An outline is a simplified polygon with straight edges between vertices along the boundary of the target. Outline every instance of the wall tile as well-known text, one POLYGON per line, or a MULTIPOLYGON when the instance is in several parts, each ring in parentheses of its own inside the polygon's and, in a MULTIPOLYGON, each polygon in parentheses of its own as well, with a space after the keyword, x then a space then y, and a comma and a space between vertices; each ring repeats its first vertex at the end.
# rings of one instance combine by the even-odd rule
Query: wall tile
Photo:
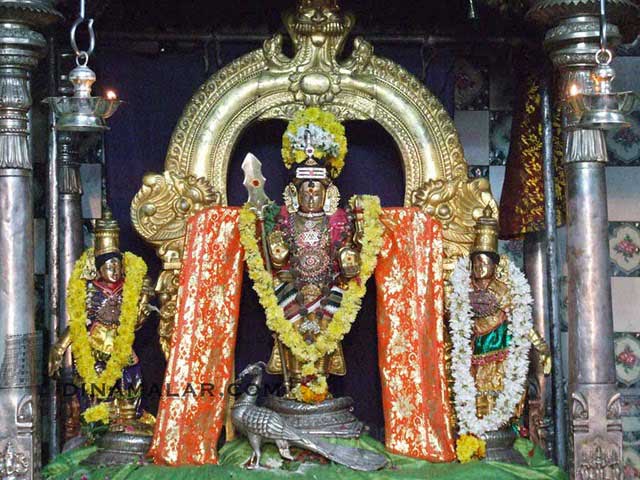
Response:
POLYGON ((611 277, 612 301, 614 324, 614 328, 616 332, 640 332, 640 277, 611 277))
POLYGON ((624 479, 636 479, 640 477, 640 390, 636 389, 620 389, 621 397, 621 408, 623 432, 623 463, 624 479))
POLYGON ((501 193, 505 175, 505 166, 491 166, 489 175, 491 190, 494 197, 499 206, 500 203, 501 193))
POLYGON ((509 151, 510 140, 512 120, 512 113, 508 111, 491 111, 490 118, 490 165, 505 165, 509 151))
POLYGON ((627 221, 640 219, 640 212, 638 208, 640 204, 640 168, 636 167, 610 167, 606 168, 607 186, 608 213, 610 221, 627 221))
POLYGON ((506 255, 516 266, 522 270, 524 268, 523 253, 523 240, 500 240, 498 247, 498 253, 501 255, 506 255))
POLYGON ((492 110, 513 110, 515 87, 514 76, 510 65, 506 65, 502 62, 489 66, 489 108, 492 110))
POLYGON ((460 111, 456 110, 454 120, 464 151, 465 158, 468 164, 479 165, 489 165, 489 111, 460 111))
POLYGON ((640 454, 637 448, 633 448, 625 447, 623 450, 623 480, 631 480, 640 478, 640 454))
POLYGON ((606 135, 608 156, 610 166, 640 166, 640 109, 636 109, 626 117, 630 123, 630 127, 626 127, 609 131, 606 135))
MULTIPOLYGON (((635 388, 640 387, 640 334, 626 332, 622 333, 616 333, 614 336, 614 348, 616 375, 618 383, 621 388, 635 388)), ((637 415, 627 415, 635 417, 637 415)))
POLYGON ((102 181, 101 165, 93 163, 81 164, 80 171, 83 191, 82 200, 82 210, 83 218, 101 218, 101 203, 102 181))
POLYGON ((463 58, 458 58, 455 64, 455 103, 456 109, 463 110, 477 110, 488 109, 489 103, 489 78, 487 66, 475 59, 463 58))
POLYGON ((623 56, 616 56, 613 60, 612 65, 615 70, 616 75, 613 81, 613 89, 616 91, 640 91, 640 77, 638 73, 640 70, 640 57, 623 56))
POLYGON ((614 276, 640 276, 640 222, 609 222, 609 249, 611 265, 611 274, 614 276))

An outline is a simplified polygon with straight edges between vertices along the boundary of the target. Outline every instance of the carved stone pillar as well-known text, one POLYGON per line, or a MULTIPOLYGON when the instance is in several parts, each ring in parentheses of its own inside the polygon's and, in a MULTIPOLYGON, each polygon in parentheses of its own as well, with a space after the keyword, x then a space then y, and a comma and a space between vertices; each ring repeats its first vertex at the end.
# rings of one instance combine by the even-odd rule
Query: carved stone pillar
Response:
MULTIPOLYGON (((566 133, 565 164, 567 179, 567 253, 568 275, 569 365, 569 391, 570 443, 573 448, 571 478, 622 478, 622 428, 620 416, 620 399, 615 387, 612 311, 607 230, 608 226, 605 169, 607 158, 604 135, 601 131, 568 128, 566 133)), ((568 93, 570 85, 576 85, 581 92, 590 93, 593 87, 589 72, 595 64, 595 54, 599 47, 599 1, 545 0, 535 4, 529 14, 533 19, 550 27, 545 36, 545 46, 555 67, 559 70, 563 92, 568 93)), ((609 19, 613 21, 623 16, 637 15, 636 8, 631 0, 608 0, 609 19)), ((619 41, 620 35, 615 25, 607 25, 609 44, 619 41)), ((565 123, 569 128, 578 121, 570 110, 565 109, 565 123)))
POLYGON ((41 379, 39 371, 42 341, 35 331, 34 308, 34 256, 32 198, 32 162, 29 146, 30 124, 27 117, 31 104, 29 77, 45 50, 46 42, 44 36, 31 29, 54 21, 58 17, 48 0, 6 1, 0 3, 0 250, 2 254, 0 261, 0 383, 0 478, 32 478, 37 475, 40 467, 40 437, 37 387, 41 379))

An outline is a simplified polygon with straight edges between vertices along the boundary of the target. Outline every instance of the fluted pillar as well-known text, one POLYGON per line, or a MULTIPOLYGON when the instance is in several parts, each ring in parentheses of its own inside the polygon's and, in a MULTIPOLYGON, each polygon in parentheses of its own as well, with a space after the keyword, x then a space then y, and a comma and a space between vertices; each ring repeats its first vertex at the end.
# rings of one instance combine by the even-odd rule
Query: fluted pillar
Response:
MULTIPOLYGON (((620 414, 620 398, 616 390, 613 343, 613 327, 607 230, 608 226, 605 169, 607 158, 605 139, 602 131, 571 128, 578 120, 570 109, 565 109, 564 122, 567 126, 565 148, 565 165, 567 181, 567 253, 568 275, 569 371, 568 393, 572 474, 572 478, 622 478, 622 428, 620 414)), ((592 93, 593 87, 590 72, 595 63, 595 54, 599 47, 599 2, 570 0, 539 0, 528 13, 533 19, 549 27, 545 37, 545 47, 559 73, 563 91, 567 96, 570 85, 575 85, 581 93, 592 93)), ((632 0, 608 0, 609 20, 636 14, 636 8, 632 0)), ((617 28, 612 24, 607 27, 610 45, 620 39, 617 28)))
POLYGON ((37 387, 41 379, 39 368, 42 349, 42 339, 35 331, 34 308, 34 252, 32 194, 32 160, 29 145, 30 126, 28 115, 31 104, 29 81, 30 73, 44 54, 46 43, 45 38, 33 29, 57 19, 49 1, 0 1, 0 253, 0 359, 0 478, 32 478, 38 475, 40 464, 40 437, 37 387))
MULTIPOLYGON (((58 301, 58 333, 63 332, 68 324, 65 294, 67 285, 76 261, 82 254, 84 244, 83 240, 81 199, 82 191, 79 168, 78 153, 75 147, 77 141, 71 132, 58 132, 58 160, 59 164, 58 183, 59 250, 58 301)), ((79 418, 74 418, 74 410, 71 406, 74 397, 67 397, 63 399, 61 417, 63 442, 79 434, 79 418)), ((61 378, 63 383, 72 383, 72 361, 70 348, 66 353, 63 365, 61 378)))

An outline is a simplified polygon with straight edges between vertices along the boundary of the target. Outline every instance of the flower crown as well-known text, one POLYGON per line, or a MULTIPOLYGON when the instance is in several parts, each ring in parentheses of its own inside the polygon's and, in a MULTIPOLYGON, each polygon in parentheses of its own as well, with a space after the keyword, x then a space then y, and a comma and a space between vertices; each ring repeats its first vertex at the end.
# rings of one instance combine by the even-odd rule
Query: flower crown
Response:
POLYGON ((310 139, 310 145, 313 149, 312 156, 328 170, 331 177, 336 179, 344 166, 344 161, 347 151, 347 143, 344 126, 339 122, 333 114, 316 107, 312 107, 297 112, 289 123, 283 136, 282 149, 282 156, 286 167, 290 169, 295 165, 303 163, 308 158, 307 143, 310 139))

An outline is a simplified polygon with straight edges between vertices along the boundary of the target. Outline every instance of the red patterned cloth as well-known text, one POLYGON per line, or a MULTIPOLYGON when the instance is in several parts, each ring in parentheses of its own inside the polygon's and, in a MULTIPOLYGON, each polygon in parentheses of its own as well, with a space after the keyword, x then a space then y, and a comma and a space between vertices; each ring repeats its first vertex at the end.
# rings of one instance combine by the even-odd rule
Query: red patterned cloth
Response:
MULTIPOLYGON (((442 233, 439 224, 417 209, 385 209, 382 218, 385 228, 384 247, 379 257, 376 277, 378 288, 378 340, 387 447, 392 452, 433 461, 450 461, 455 458, 450 403, 445 370, 443 308, 442 233)), ((213 395, 204 394, 172 397, 165 394, 161 399, 151 451, 155 463, 173 465, 218 463, 216 446, 223 428, 228 397, 227 388, 232 378, 242 276, 242 256, 238 228, 238 210, 230 207, 216 207, 192 216, 188 227, 180 286, 178 314, 165 381, 174 392, 183 392, 189 384, 199 389, 202 384, 214 384, 213 395)))
POLYGON ((443 320, 443 255, 442 230, 439 223, 415 208, 385 209, 382 219, 386 228, 384 242, 375 273, 377 292, 378 351, 385 422, 385 437, 387 449, 394 453, 435 462, 451 461, 455 460, 455 443, 453 435, 451 406, 446 372, 445 351, 445 334, 443 320))
POLYGON ((228 396, 228 386, 233 374, 234 356, 242 280, 242 266, 243 252, 241 247, 238 226, 239 209, 216 207, 194 215, 189 221, 180 284, 178 315, 165 377, 165 388, 160 402, 150 454, 158 464, 177 465, 217 463, 217 442, 223 427, 228 396), (197 394, 184 394, 189 384, 193 387, 197 394), (168 396, 167 388, 179 396, 168 396))

